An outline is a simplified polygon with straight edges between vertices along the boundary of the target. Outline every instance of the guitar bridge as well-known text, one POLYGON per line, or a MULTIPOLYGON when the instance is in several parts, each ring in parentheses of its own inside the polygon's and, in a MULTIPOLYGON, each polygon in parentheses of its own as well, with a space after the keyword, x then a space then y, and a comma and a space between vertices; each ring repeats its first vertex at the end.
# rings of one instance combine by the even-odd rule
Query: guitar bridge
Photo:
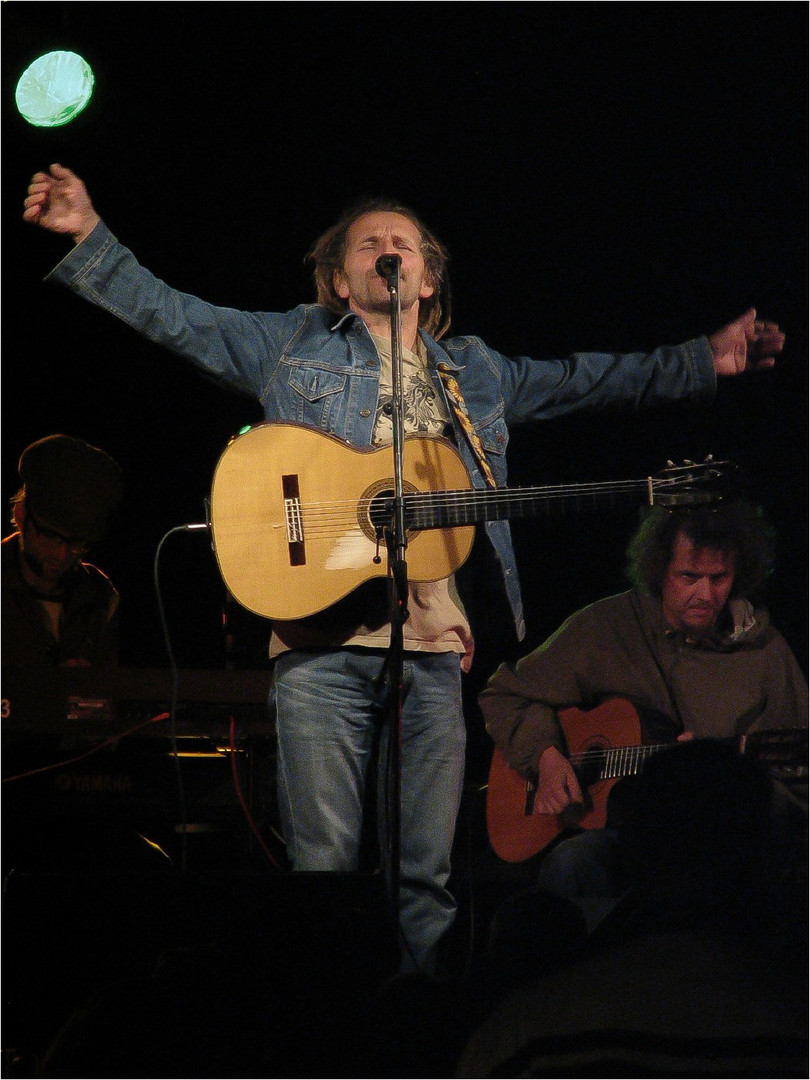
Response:
POLYGON ((300 504, 297 499, 284 499, 285 511, 285 515, 287 530, 287 538, 289 543, 299 543, 303 542, 303 530, 301 521, 300 504))
POLYGON ((301 511, 298 475, 294 474, 282 475, 282 487, 284 498, 285 519, 290 559, 290 565, 303 565, 306 561, 303 526, 301 511))

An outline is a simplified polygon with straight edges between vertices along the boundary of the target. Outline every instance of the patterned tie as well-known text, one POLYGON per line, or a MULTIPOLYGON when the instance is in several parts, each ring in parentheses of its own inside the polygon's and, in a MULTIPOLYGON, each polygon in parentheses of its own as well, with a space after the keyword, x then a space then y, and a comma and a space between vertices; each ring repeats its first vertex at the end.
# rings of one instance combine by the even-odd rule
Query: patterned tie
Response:
POLYGON ((484 452, 483 446, 470 418, 458 383, 447 365, 440 363, 438 369, 441 378, 448 393, 454 412, 466 435, 482 471, 489 485, 493 488, 497 486, 484 452))

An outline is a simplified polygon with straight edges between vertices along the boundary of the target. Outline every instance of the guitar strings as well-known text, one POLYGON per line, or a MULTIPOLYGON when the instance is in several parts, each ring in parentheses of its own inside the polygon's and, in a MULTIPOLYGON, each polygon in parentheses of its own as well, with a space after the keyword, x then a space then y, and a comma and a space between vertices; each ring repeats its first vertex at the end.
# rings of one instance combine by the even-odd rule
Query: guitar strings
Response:
MULTIPOLYGON (((412 516, 428 511, 435 514, 502 503, 516 505, 533 503, 540 497, 552 501, 569 498, 573 495, 584 498, 594 494, 617 493, 636 491, 647 486, 647 481, 632 480, 569 485, 558 485, 524 488, 487 489, 481 490, 465 489, 437 492, 405 492, 404 497, 406 509, 412 516)), ((380 498, 378 494, 371 498, 303 503, 299 505, 300 516, 309 530, 343 529, 348 526, 359 524, 359 519, 367 517, 380 498)), ((420 521, 421 527, 426 527, 424 522, 420 521)))
MULTIPOLYGON (((465 513, 485 510, 489 506, 511 508, 515 517, 520 516, 521 509, 534 506, 538 499, 543 499, 551 510, 562 500, 580 502, 597 495, 617 495, 644 490, 652 497, 657 490, 682 487, 683 477, 666 478, 546 485, 522 488, 482 489, 469 488, 444 491, 408 491, 403 494, 408 526, 412 530, 476 524, 477 518, 467 519, 465 513)), ((305 537, 315 540, 352 530, 365 531, 372 522, 372 510, 381 500, 379 483, 375 495, 357 500, 343 500, 296 504, 297 515, 304 526, 305 537)))
POLYGON ((594 748, 571 756, 570 760, 573 765, 580 766, 596 763, 603 763, 600 775, 602 779, 618 776, 624 776, 637 772, 641 764, 657 752, 674 744, 650 744, 621 747, 594 748))

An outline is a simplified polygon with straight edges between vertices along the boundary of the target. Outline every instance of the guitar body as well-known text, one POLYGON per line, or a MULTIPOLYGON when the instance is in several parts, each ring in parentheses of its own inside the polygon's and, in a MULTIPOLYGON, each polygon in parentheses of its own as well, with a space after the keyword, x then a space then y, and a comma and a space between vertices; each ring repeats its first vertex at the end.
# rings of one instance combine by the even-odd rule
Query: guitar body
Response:
MULTIPOLYGON (((245 608, 269 619, 297 619, 325 609, 371 578, 386 576, 388 559, 384 541, 379 542, 368 512, 373 500, 395 495, 393 448, 359 449, 304 425, 264 423, 230 440, 215 469, 211 494, 211 525, 214 550, 223 580, 236 600, 245 608), (301 540, 291 540, 300 526, 301 540)), ((405 438, 403 450, 403 493, 471 488, 469 473, 452 443, 437 437, 405 438)), ((409 578, 414 581, 439 581, 454 572, 468 558, 474 538, 474 525, 409 532, 406 554, 409 578)))
POLYGON ((586 829, 603 827, 606 821, 607 801, 610 790, 623 773, 610 777, 600 776, 605 752, 636 748, 641 746, 641 729, 638 713, 632 704, 624 699, 612 698, 587 711, 574 708, 560 710, 559 718, 571 759, 586 797, 586 805, 578 812, 567 812, 561 815, 532 813, 534 786, 506 763, 500 751, 495 748, 490 767, 486 805, 486 819, 489 839, 496 856, 507 862, 522 862, 538 854, 566 829, 574 825, 586 829))

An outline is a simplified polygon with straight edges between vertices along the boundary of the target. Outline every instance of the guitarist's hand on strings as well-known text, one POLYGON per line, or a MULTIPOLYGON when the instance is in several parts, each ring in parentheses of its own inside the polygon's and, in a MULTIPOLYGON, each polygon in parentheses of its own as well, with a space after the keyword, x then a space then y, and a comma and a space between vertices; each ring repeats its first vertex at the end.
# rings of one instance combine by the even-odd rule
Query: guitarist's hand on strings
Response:
POLYGON ((548 746, 538 761, 538 785, 533 810, 534 814, 560 814, 570 805, 574 803, 583 804, 582 792, 574 770, 568 759, 555 746, 548 746))

